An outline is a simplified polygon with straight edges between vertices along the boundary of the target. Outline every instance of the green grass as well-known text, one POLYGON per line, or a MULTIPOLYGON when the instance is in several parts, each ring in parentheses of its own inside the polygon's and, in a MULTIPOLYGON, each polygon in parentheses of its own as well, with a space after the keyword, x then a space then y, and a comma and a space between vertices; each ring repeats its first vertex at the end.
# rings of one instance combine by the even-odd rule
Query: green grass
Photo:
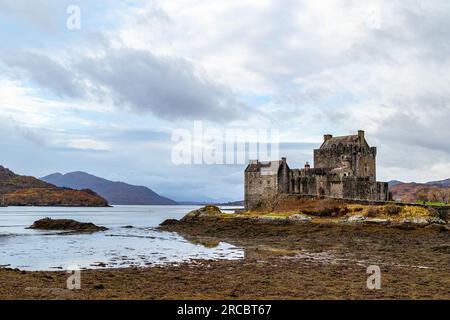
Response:
POLYGON ((448 203, 440 202, 421 201, 420 200, 415 202, 418 204, 421 204, 433 206, 446 206, 450 205, 448 203))

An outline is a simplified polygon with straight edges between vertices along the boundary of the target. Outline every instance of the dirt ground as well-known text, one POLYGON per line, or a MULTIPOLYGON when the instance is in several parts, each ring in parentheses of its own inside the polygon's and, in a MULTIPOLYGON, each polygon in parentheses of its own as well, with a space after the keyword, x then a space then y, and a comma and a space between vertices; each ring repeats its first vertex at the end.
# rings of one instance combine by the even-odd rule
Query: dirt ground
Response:
POLYGON ((96 270, 81 271, 81 290, 66 290, 66 281, 69 275, 63 272, 25 272, 17 270, 0 269, 0 299, 450 299, 450 233, 446 229, 435 227, 400 228, 396 227, 363 225, 359 226, 310 223, 258 223, 242 220, 201 219, 197 221, 169 224, 161 228, 170 231, 176 231, 191 241, 208 246, 213 246, 222 240, 245 248, 245 259, 234 261, 201 261, 161 267, 96 270), (368 265, 378 265, 381 271, 381 290, 367 290, 368 265))

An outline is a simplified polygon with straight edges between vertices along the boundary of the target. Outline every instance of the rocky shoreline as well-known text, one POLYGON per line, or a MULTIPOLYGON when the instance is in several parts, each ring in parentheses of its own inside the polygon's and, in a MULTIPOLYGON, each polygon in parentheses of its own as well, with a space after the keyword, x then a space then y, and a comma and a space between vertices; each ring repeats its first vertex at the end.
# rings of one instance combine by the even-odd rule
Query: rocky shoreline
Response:
POLYGON ((247 213, 247 217, 223 213, 211 206, 190 213, 180 220, 168 220, 161 224, 160 230, 176 232, 189 241, 204 246, 214 246, 221 242, 227 242, 245 249, 245 258, 238 260, 197 260, 189 262, 142 268, 82 270, 81 290, 65 290, 68 275, 63 271, 47 272, 26 272, 18 270, 0 269, 2 284, 0 288, 0 299, 321 299, 450 299, 450 234, 446 225, 429 222, 426 226, 415 223, 393 223, 387 224, 335 221, 344 217, 319 218, 310 215, 288 214, 290 218, 258 219, 247 213), (367 266, 378 265, 381 271, 381 290, 367 290, 367 266), (305 222, 305 215, 311 219, 305 222))
POLYGON ((245 211, 239 210, 232 214, 222 212, 217 206, 209 205, 204 207, 190 212, 179 221, 171 219, 164 221, 161 225, 163 226, 181 223, 198 221, 202 219, 216 219, 224 222, 233 219, 254 223, 286 224, 299 223, 308 223, 331 224, 352 225, 356 224, 394 226, 402 228, 427 227, 445 230, 450 230, 450 226, 448 222, 442 219, 436 212, 424 208, 408 207, 398 207, 394 205, 380 206, 351 206, 327 208, 328 207, 313 211, 307 209, 294 211, 290 210, 286 211, 245 211))

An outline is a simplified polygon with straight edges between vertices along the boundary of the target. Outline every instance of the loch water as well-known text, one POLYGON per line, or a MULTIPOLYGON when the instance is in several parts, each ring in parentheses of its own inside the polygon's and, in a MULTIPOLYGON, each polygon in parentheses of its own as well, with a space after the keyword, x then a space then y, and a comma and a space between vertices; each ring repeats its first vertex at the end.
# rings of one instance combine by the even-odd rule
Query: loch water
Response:
MULTIPOLYGON (((105 208, 70 208, 48 207, 0 207, 0 267, 17 268, 21 270, 61 270, 77 268, 85 269, 106 268, 120 268, 134 266, 140 267, 183 262, 200 259, 240 259, 244 257, 244 249, 222 242, 205 244, 200 241, 193 241, 173 232, 160 231, 156 228, 161 222, 167 219, 180 219, 189 211, 199 207, 193 206, 116 206, 105 208), (108 231, 91 233, 76 233, 56 231, 47 231, 26 229, 35 221, 46 217, 57 219, 72 219, 82 222, 91 222, 97 225, 108 227, 108 231)), ((223 210, 231 209, 224 206, 223 210)))

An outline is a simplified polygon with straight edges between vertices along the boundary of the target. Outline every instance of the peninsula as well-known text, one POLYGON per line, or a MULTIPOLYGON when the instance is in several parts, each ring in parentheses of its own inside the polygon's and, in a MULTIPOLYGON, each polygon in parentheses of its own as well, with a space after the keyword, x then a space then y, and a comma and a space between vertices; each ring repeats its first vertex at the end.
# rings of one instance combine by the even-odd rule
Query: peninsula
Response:
POLYGON ((2 201, 2 205, 13 206, 57 206, 80 207, 104 207, 108 206, 108 202, 103 198, 93 191, 89 189, 79 190, 75 190, 67 188, 61 188, 33 177, 29 176, 21 176, 0 165, 0 194, 2 201))

